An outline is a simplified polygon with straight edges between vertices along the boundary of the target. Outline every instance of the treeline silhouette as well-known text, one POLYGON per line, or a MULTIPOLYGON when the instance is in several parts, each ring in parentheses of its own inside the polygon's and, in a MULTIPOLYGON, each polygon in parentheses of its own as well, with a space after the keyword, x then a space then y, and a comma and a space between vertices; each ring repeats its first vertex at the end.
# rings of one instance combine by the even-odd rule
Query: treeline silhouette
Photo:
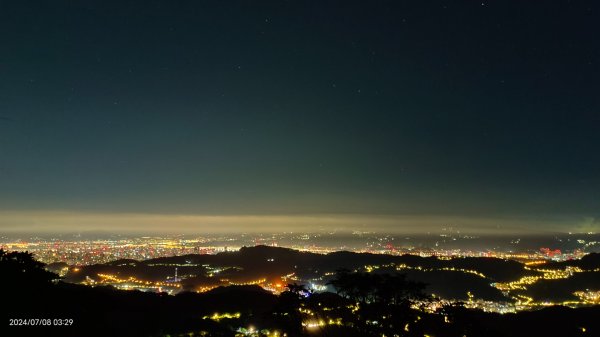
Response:
POLYGON ((336 293, 355 302, 367 303, 372 302, 377 302, 386 305, 397 305, 402 304, 408 301, 421 300, 428 298, 423 291, 426 287, 425 283, 406 280, 406 275, 400 274, 396 274, 392 275, 388 274, 380 274, 352 272, 346 269, 342 269, 337 271, 335 278, 328 283, 336 289, 336 293))
POLYGON ((27 252, 6 252, 0 248, 0 264, 2 273, 0 275, 0 286, 4 289, 9 289, 17 286, 25 289, 30 286, 35 286, 37 287, 49 285, 53 281, 59 279, 58 275, 44 269, 44 264, 34 259, 32 254, 27 252))

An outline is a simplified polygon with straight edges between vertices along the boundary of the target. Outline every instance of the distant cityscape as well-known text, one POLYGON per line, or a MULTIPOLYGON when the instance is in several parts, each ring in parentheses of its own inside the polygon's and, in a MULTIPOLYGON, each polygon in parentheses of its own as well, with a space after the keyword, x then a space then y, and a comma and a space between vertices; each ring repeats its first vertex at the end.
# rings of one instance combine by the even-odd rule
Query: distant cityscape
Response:
POLYGON ((492 235, 472 235, 444 229, 439 234, 411 235, 384 234, 367 232, 338 233, 334 232, 318 233, 236 234, 218 234, 197 236, 187 235, 138 236, 116 235, 106 235, 99 237, 84 234, 45 236, 30 236, 26 234, 6 236, 0 236, 0 249, 12 251, 28 251, 34 253, 38 260, 45 263, 64 262, 70 265, 87 265, 105 263, 121 259, 141 260, 190 254, 214 254, 227 251, 236 251, 245 246, 261 245, 291 248, 297 250, 324 254, 339 251, 397 255, 409 254, 421 256, 458 257, 493 257, 528 262, 543 260, 563 261, 580 258, 589 252, 600 252, 600 234, 590 233, 510 236, 492 235))
POLYGON ((445 228, 441 233, 417 236, 387 235, 364 232, 340 233, 291 233, 187 236, 177 235, 128 237, 119 235, 99 238, 92 238, 79 235, 56 237, 2 237, 0 248, 6 251, 28 251, 67 281, 91 286, 108 285, 125 290, 136 290, 176 294, 182 291, 206 292, 220 286, 243 285, 257 285, 274 294, 279 294, 287 289, 286 285, 292 282, 305 285, 313 292, 333 291, 328 282, 336 271, 335 266, 307 272, 276 272, 282 268, 269 269, 268 264, 275 262, 275 257, 260 258, 268 263, 265 268, 250 272, 238 263, 213 263, 196 260, 191 256, 213 256, 217 254, 239 252, 242 247, 284 247, 299 251, 324 255, 344 251, 370 256, 411 257, 423 258, 409 263, 393 260, 382 263, 369 262, 359 266, 353 266, 353 272, 374 273, 387 271, 405 273, 417 278, 438 273, 462 274, 466 277, 482 280, 484 285, 498 291, 503 297, 478 296, 482 291, 464 290, 464 296, 458 298, 432 293, 436 301, 417 302, 413 305, 434 312, 444 306, 458 303, 467 308, 481 309, 488 312, 509 313, 559 304, 574 307, 600 303, 600 289, 580 288, 570 291, 572 299, 536 299, 527 290, 537 283, 569 279, 577 275, 598 275, 600 268, 584 269, 576 265, 568 265, 569 261, 578 261, 588 254, 600 251, 600 236, 594 233, 564 234, 513 237, 465 235, 445 228), (466 257, 476 261, 480 258, 492 258, 504 261, 516 261, 522 269, 499 282, 497 277, 486 275, 486 271, 461 263, 466 257))

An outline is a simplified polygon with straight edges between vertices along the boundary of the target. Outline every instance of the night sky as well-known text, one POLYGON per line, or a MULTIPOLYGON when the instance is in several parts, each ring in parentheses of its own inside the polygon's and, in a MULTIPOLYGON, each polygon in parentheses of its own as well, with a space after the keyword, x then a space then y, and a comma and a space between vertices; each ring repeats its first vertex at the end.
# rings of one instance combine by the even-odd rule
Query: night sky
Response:
POLYGON ((262 230, 358 228, 397 232, 435 229, 450 225, 475 231, 587 231, 600 229, 600 8, 595 1, 163 1, 0 1, 0 230, 107 230, 122 229, 179 231, 262 230))

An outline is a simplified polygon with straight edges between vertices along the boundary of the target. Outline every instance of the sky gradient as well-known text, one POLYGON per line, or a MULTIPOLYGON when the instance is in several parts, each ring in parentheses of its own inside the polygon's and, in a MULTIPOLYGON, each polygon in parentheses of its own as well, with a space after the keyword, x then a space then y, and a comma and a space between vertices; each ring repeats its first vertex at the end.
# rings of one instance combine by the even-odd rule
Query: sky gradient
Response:
POLYGON ((596 36, 600 28, 599 5, 576 1, 526 5, 519 1, 488 2, 422 1, 336 2, 162 1, 38 2, 0 2, 0 161, 0 230, 75 230, 123 228, 126 223, 137 228, 196 231, 283 230, 297 224, 300 228, 345 227, 398 232, 437 228, 451 224, 478 230, 503 229, 513 231, 600 230, 600 44, 596 36))

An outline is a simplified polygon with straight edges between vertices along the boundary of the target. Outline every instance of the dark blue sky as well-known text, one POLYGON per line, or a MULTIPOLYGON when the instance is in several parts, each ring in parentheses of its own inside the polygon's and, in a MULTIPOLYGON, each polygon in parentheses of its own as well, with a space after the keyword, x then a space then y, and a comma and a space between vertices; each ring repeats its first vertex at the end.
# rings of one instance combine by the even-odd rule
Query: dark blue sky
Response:
POLYGON ((544 218, 569 230, 582 221, 597 229, 600 212, 600 42, 600 12, 596 3, 579 1, 524 2, 390 1, 275 1, 271 2, 233 1, 14 1, 0 4, 0 210, 27 216, 28 212, 64 211, 111 214, 138 213, 259 216, 332 214, 370 216, 406 216, 475 218, 532 219, 518 224, 528 230, 543 230, 544 218))

